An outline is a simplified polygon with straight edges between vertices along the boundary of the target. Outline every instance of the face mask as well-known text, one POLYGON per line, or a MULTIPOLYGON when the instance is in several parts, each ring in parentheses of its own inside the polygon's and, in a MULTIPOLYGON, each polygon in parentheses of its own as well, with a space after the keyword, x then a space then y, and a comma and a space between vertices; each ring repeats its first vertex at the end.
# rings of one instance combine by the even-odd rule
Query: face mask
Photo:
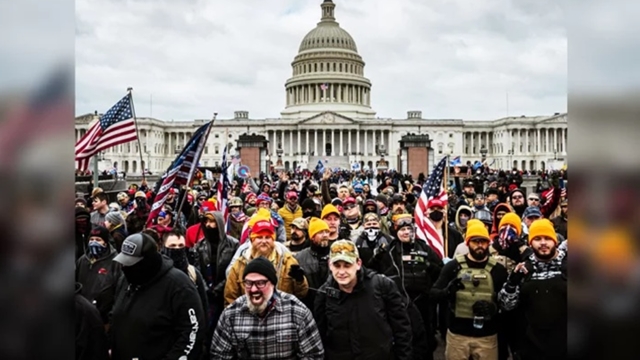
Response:
POLYGON ((365 229, 364 231, 366 234, 369 241, 375 241, 380 231, 380 229, 378 228, 367 228, 369 229, 365 229))
POLYGON ((217 228, 213 228, 205 227, 204 230, 205 238, 212 241, 218 240, 220 235, 218 230, 217 228))
POLYGON ((440 211, 434 211, 429 214, 429 218, 434 221, 441 221, 444 217, 444 213, 440 211))
POLYGON ((174 267, 184 271, 186 271, 188 266, 188 262, 186 252, 186 248, 164 248, 163 253, 173 260, 174 267))
POLYGON ((311 210, 303 212, 303 217, 305 217, 305 218, 313 216, 314 212, 313 210, 311 210))
POLYGON ((108 248, 107 249, 107 245, 103 245, 99 242, 94 240, 90 240, 88 244, 89 252, 90 255, 95 258, 100 256, 104 254, 108 248))
POLYGON ((464 228, 467 226, 467 223, 469 219, 467 218, 460 218, 459 221, 461 227, 464 228))

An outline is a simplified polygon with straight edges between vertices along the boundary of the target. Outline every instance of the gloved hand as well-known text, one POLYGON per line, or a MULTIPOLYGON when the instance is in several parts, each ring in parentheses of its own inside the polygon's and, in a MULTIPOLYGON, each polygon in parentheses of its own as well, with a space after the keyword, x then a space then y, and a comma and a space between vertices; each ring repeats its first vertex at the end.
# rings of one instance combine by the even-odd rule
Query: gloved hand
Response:
POLYGON ((484 300, 479 300, 474 303, 472 307, 473 313, 476 316, 481 316, 485 318, 490 318, 495 315, 497 311, 497 307, 494 303, 484 300))
POLYGON ((374 258, 379 259, 385 256, 388 252, 388 244, 384 243, 381 243, 374 251, 374 258))
POLYGON ((292 278, 297 282, 303 282, 305 273, 303 268, 296 264, 292 265, 288 273, 288 276, 292 278))
POLYGON ((457 291, 465 289, 465 287, 463 283, 461 278, 455 277, 457 278, 455 278, 449 282, 446 288, 447 294, 451 297, 455 296, 455 295, 457 291))
POLYGON ((523 262, 524 263, 519 263, 513 271, 509 276, 507 280, 508 284, 511 286, 516 287, 520 285, 525 277, 528 273, 530 271, 529 266, 528 266, 523 262))

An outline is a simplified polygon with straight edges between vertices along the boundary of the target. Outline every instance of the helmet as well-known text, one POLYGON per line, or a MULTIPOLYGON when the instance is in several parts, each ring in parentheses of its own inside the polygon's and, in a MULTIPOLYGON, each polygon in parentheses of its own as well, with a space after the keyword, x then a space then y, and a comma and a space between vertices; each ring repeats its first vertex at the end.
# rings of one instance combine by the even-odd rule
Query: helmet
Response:
POLYGON ((493 221, 492 213, 486 210, 479 210, 475 213, 474 218, 479 220, 485 224, 488 225, 492 225, 493 221))
POLYGON ((129 197, 129 195, 128 194, 124 192, 121 192, 117 194, 117 199, 118 201, 122 201, 128 199, 129 197))
POLYGON ((229 207, 238 206, 243 206, 243 202, 241 198, 239 197, 234 197, 232 198, 231 198, 228 204, 229 207))

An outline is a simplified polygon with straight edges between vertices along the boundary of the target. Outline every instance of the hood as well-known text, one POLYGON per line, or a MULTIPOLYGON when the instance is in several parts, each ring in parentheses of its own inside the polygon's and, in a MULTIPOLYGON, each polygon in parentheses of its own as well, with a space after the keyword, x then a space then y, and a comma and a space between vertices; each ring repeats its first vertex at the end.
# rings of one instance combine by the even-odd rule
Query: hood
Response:
POLYGON ((215 211, 212 213, 216 222, 217 228, 219 233, 219 237, 220 241, 223 241, 226 237, 226 230, 225 232, 226 227, 222 212, 218 211, 215 211))
POLYGON ((364 201, 361 206, 361 213, 362 215, 365 207, 365 206, 370 205, 375 206, 376 212, 377 215, 380 216, 380 209, 375 199, 368 199, 364 201))
POLYGON ((513 212, 513 211, 510 205, 506 203, 500 203, 495 206, 493 213, 493 218, 492 233, 496 233, 498 228, 499 224, 497 221, 496 215, 498 211, 503 210, 507 212, 513 212))
POLYGON ((461 211, 463 210, 467 210, 471 215, 473 214, 472 209, 471 207, 464 205, 460 205, 462 206, 459 206, 456 212, 455 219, 455 224, 457 228, 458 229, 462 230, 463 229, 460 224, 459 221, 459 216, 461 211))
POLYGON ((162 264, 159 271, 158 272, 149 282, 143 285, 143 286, 147 286, 155 282, 163 276, 174 267, 173 262, 169 257, 165 255, 161 255, 162 257, 162 264))

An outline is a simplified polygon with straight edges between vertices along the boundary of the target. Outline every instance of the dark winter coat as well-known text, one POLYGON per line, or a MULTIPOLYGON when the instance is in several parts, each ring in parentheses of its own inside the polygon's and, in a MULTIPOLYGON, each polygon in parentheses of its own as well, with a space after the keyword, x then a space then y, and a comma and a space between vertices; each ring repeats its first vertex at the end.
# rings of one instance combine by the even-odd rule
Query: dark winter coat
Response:
POLYGON ((103 322, 97 309, 84 297, 81 294, 82 285, 76 282, 75 299, 75 360, 108 360, 109 356, 108 352, 109 346, 103 322))
POLYGON ((148 360, 177 359, 196 360, 201 354, 204 318, 202 307, 195 285, 184 272, 173 267, 173 263, 168 257, 163 257, 161 267, 157 275, 145 285, 139 286, 130 285, 124 276, 119 284, 111 320, 110 335, 112 354, 112 360, 129 360, 136 358, 148 360))
POLYGON ((82 286, 81 294, 91 303, 95 300, 95 305, 99 311, 104 322, 108 323, 108 315, 112 308, 115 300, 116 285, 122 273, 120 264, 112 260, 117 254, 116 250, 110 245, 110 250, 102 257, 94 261, 90 260, 85 253, 79 260, 76 265, 76 279, 82 286))
POLYGON ((394 282, 386 277, 364 268, 358 272, 358 282, 352 293, 346 293, 339 290, 338 285, 332 277, 322 286, 316 296, 314 314, 325 348, 325 359, 330 360, 377 360, 390 359, 407 360, 412 359, 412 330, 405 303, 394 282))

